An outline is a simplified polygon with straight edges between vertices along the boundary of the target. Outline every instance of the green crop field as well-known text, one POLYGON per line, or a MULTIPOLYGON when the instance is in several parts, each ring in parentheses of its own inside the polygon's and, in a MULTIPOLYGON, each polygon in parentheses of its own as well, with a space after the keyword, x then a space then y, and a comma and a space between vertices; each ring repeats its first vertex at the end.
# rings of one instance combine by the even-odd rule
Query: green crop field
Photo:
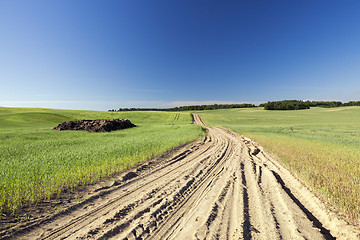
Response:
POLYGON ((308 110, 290 111, 267 111, 262 108, 221 110, 199 112, 204 121, 210 126, 222 126, 254 139, 275 155, 295 174, 318 192, 321 197, 346 214, 348 219, 357 225, 360 218, 360 107, 341 107, 339 108, 312 108, 308 110))
POLYGON ((110 112, 17 108, 0 108, 0 212, 11 212, 28 203, 32 203, 55 196, 65 189, 71 189, 79 185, 94 182, 101 177, 110 176, 180 145, 198 138, 204 134, 199 126, 192 124, 192 119, 189 112, 176 113, 172 112, 110 112), (93 133, 82 131, 53 131, 52 128, 64 121, 88 119, 103 119, 128 118, 139 127, 106 133, 93 133))

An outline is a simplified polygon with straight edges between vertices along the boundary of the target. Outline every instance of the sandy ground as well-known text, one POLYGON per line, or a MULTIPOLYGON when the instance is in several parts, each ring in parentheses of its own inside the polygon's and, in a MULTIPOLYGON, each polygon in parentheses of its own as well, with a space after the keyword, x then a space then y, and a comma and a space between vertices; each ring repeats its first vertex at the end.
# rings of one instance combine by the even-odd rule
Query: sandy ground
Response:
POLYGON ((129 178, 108 187, 96 189, 91 197, 59 213, 34 223, 25 225, 10 235, 3 235, 4 238, 13 239, 274 239, 360 239, 359 230, 341 220, 333 213, 299 181, 277 161, 264 151, 262 147, 250 139, 221 128, 207 128, 198 115, 194 115, 195 122, 207 129, 207 135, 204 141, 190 144, 168 157, 157 162, 148 162, 130 172, 129 178))

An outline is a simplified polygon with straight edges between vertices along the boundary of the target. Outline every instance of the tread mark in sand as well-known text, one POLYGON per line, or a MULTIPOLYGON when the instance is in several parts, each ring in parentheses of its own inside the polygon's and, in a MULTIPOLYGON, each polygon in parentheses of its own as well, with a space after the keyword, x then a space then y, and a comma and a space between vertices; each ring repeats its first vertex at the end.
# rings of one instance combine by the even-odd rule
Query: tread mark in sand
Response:
POLYGON ((244 216, 243 231, 243 238, 247 240, 247 239, 251 239, 252 236, 251 235, 250 227, 251 227, 250 221, 249 210, 249 200, 246 186, 247 186, 245 175, 244 166, 244 164, 240 162, 242 179, 243 189, 243 200, 244 208, 243 212, 244 216))
POLYGON ((331 235, 330 231, 323 227, 322 223, 307 209, 305 207, 292 193, 290 189, 287 187, 286 186, 280 175, 275 172, 276 171, 271 170, 273 174, 281 186, 282 188, 292 200, 305 214, 310 221, 313 222, 313 225, 318 228, 325 238, 327 240, 335 240, 336 238, 331 235))

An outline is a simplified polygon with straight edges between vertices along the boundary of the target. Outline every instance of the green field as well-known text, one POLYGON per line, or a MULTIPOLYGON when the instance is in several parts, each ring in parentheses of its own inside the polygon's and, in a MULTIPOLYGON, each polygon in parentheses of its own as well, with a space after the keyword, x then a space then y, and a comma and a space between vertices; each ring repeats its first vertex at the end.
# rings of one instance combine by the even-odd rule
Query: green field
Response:
POLYGON ((360 107, 341 107, 339 108, 312 108, 308 110, 290 111, 267 111, 262 108, 221 110, 199 112, 204 121, 210 126, 222 126, 254 139, 279 158, 295 174, 318 192, 321 197, 346 214, 348 219, 354 223, 360 220, 360 107))
POLYGON ((50 198, 59 194, 65 189, 72 189, 79 185, 94 182, 101 177, 110 176, 171 149, 181 144, 191 141, 200 137, 204 134, 199 126, 192 124, 192 119, 189 112, 176 113, 172 112, 110 112, 17 108, 0 108, 0 212, 11 212, 28 203, 35 203, 43 199, 50 198), (81 131, 53 131, 52 128, 64 121, 88 119, 101 119, 128 118, 139 127, 106 133, 92 133, 81 131))

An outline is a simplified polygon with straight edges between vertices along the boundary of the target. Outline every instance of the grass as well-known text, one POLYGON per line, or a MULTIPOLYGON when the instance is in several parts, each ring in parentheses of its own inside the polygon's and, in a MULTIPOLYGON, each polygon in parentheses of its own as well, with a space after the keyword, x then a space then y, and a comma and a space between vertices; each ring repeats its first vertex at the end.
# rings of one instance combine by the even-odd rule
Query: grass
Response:
POLYGON ((342 107, 338 108, 312 108, 308 110, 290 111, 266 111, 261 108, 251 109, 241 109, 206 111, 199 113, 204 121, 211 126, 222 126, 254 139, 279 158, 292 172, 309 185, 325 200, 338 210, 344 213, 349 221, 355 224, 360 224, 360 107, 342 107))
POLYGON ((94 182, 100 178, 110 176, 167 151, 177 146, 196 139, 204 135, 200 127, 192 124, 191 114, 184 112, 179 113, 171 112, 109 112, 19 108, 0 108, 0 212, 6 213, 15 211, 25 204, 33 203, 59 195, 65 189, 73 189, 77 186, 94 182), (118 118, 128 118, 139 127, 106 133, 92 133, 81 131, 55 131, 51 129, 63 121, 87 119, 100 119, 103 118, 107 119, 118 118))

